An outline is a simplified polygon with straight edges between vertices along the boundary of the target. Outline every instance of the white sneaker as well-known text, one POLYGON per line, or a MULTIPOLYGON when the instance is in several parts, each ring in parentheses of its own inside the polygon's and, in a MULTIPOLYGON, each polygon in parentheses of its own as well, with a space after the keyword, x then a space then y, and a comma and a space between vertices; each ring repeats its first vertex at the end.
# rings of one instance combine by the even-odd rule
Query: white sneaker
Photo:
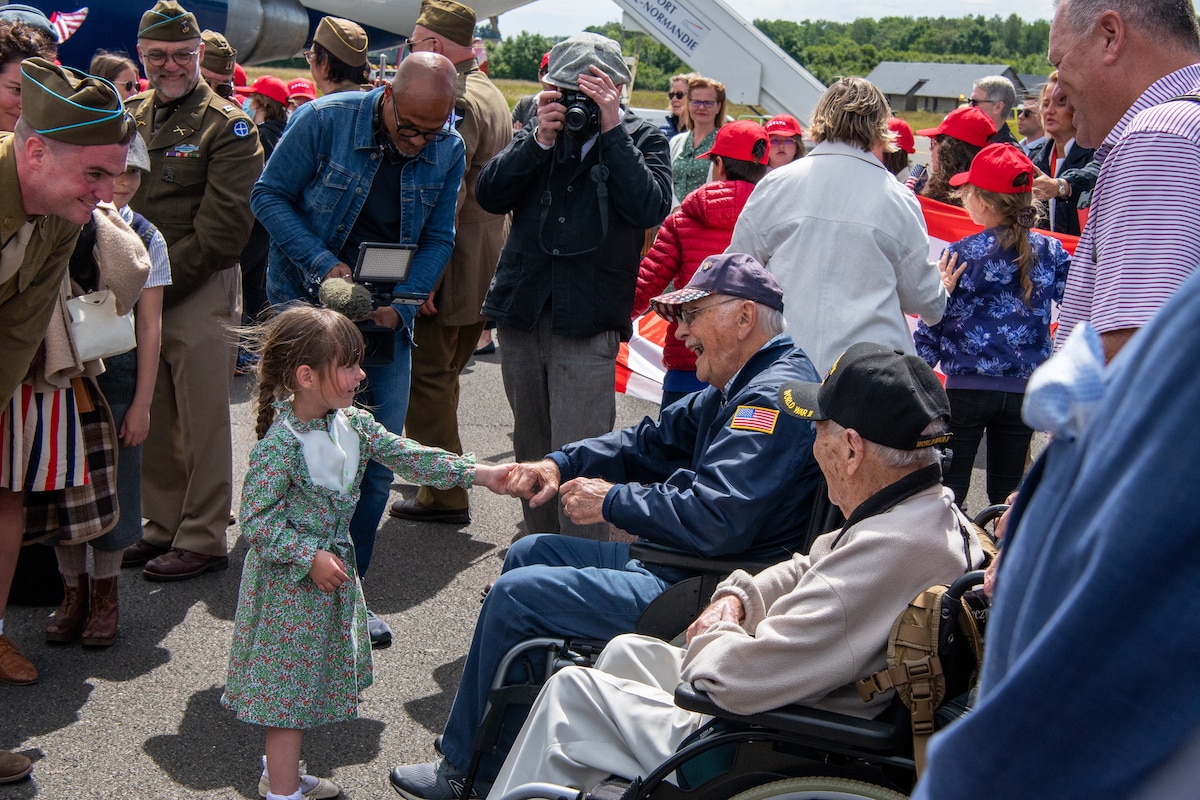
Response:
MULTIPOLYGON (((341 788, 330 780, 308 775, 306 761, 300 760, 299 765, 300 786, 301 796, 307 800, 326 800, 337 797, 341 794, 341 788)), ((266 769, 264 755, 263 760, 263 770, 258 787, 259 796, 264 800, 270 790, 269 779, 266 769)))

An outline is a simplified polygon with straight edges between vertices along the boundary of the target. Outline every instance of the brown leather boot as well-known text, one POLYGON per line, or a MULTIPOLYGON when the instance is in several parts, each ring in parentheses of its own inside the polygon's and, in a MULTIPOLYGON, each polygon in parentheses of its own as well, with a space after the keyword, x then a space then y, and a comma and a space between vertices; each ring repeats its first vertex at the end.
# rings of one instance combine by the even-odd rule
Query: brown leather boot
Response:
POLYGON ((64 598, 60 607, 54 614, 45 631, 45 641, 52 643, 70 643, 79 638, 88 614, 88 574, 84 573, 78 577, 77 582, 73 584, 63 576, 64 598))
POLYGON ((86 625, 82 634, 82 642, 84 646, 95 647, 107 647, 112 645, 117 635, 118 623, 118 577, 93 580, 91 586, 91 606, 86 625))

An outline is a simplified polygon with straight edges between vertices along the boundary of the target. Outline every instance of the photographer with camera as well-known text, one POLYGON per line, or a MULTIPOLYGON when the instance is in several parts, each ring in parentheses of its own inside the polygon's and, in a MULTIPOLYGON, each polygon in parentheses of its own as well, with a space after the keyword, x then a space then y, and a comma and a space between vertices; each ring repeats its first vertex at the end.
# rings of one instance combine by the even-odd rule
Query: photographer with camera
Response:
MULTIPOLYGON (((378 421, 395 434, 402 431, 409 398, 410 338, 416 306, 402 302, 403 295, 426 297, 437 283, 453 248, 455 207, 465 165, 463 140, 448 122, 455 101, 456 69, 449 59, 433 52, 414 53, 402 62, 392 83, 365 93, 337 93, 305 104, 296 111, 251 196, 252 210, 271 236, 266 289, 273 305, 298 300, 316 303, 322 280, 350 277, 363 243, 415 246, 404 283, 375 287, 376 303, 368 318, 392 335, 393 354, 390 362, 366 366, 365 399, 378 421), (380 300, 390 287, 397 299, 380 300)), ((392 472, 373 460, 366 469, 360 500, 350 524, 359 575, 366 576, 377 529, 389 497, 392 472)), ((381 619, 368 618, 373 645, 382 646, 391 642, 391 633, 381 619)))
MULTIPOLYGON (((620 341, 631 336, 631 314, 645 230, 659 225, 670 209, 672 192, 668 142, 659 129, 621 108, 621 88, 632 80, 617 42, 593 33, 581 33, 560 42, 551 50, 544 82, 554 88, 541 92, 535 127, 518 132, 511 143, 482 169, 475 190, 481 208, 495 214, 513 213, 511 231, 483 307, 484 315, 495 320, 501 341, 502 378, 514 418, 514 453, 517 461, 534 461, 566 444, 610 432, 615 421, 615 361, 620 341)), ((533 509, 523 503, 527 533, 561 532, 593 539, 608 540, 608 524, 574 525, 552 503, 533 509)))

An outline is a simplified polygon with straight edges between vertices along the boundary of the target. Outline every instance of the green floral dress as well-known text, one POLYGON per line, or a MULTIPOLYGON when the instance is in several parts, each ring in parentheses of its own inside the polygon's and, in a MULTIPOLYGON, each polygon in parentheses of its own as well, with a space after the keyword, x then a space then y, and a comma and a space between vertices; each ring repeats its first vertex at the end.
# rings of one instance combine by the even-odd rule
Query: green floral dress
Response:
MULTIPOLYGON (((443 488, 470 486, 476 469, 473 455, 457 456, 390 433, 367 412, 350 408, 307 423, 296 419, 288 402, 276 403, 279 417, 252 450, 241 503, 242 532, 250 544, 243 568, 226 689, 220 702, 245 722, 277 727, 308 728, 356 717, 359 692, 373 682, 372 660, 364 600, 355 567, 355 555, 348 528, 367 461, 372 458, 394 470, 404 481, 443 488), (313 482, 299 435, 324 430, 337 445, 336 431, 347 428, 358 435, 357 470, 344 493, 313 482), (353 580, 329 594, 318 589, 308 575, 314 555, 319 548, 338 555, 353 580), (335 416, 341 415, 342 425, 335 427, 335 416)), ((355 464, 346 463, 347 479, 355 464)))

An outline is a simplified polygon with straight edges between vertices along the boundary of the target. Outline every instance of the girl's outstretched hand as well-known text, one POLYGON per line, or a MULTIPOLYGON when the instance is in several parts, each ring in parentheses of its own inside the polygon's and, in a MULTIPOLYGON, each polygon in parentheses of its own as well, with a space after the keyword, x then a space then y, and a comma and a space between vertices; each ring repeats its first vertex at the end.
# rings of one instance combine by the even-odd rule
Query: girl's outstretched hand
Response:
POLYGON ((517 465, 511 463, 499 465, 491 465, 477 464, 473 484, 484 486, 494 493, 499 494, 505 494, 505 489, 510 474, 517 465))
POLYGON ((938 266, 942 281, 948 294, 952 293, 956 287, 959 279, 967 267, 967 263, 964 261, 961 266, 957 266, 958 262, 958 255, 947 250, 942 253, 938 266))
POLYGON ((350 580, 342 560, 331 552, 319 549, 314 556, 309 572, 309 576, 320 590, 327 593, 331 593, 350 580))

